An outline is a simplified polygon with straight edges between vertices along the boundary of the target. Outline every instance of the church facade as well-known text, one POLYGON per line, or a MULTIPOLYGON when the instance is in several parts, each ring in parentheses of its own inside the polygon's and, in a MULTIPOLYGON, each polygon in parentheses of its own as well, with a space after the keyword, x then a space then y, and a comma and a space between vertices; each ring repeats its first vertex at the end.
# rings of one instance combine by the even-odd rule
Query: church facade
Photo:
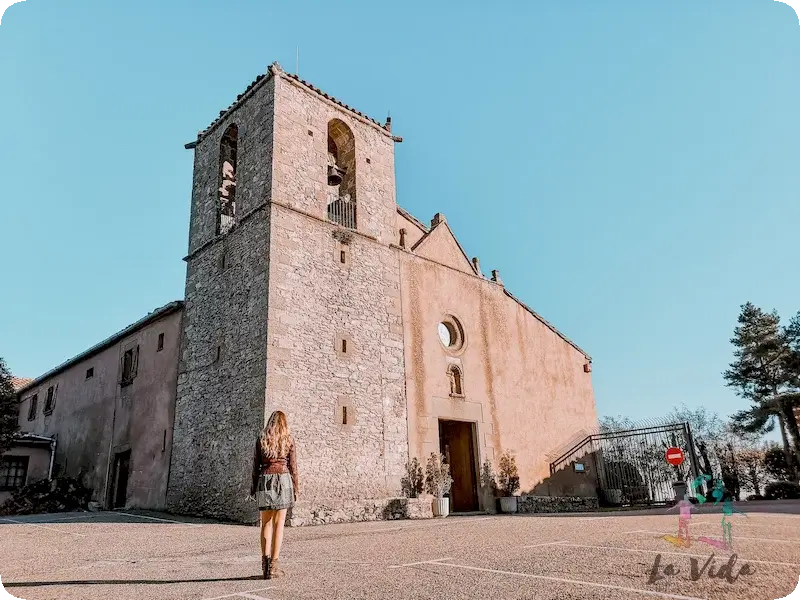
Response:
POLYGON ((187 147, 195 151, 185 299, 166 305, 40 377, 19 385, 21 435, 16 446, 2 457, 2 476, 8 490, 54 474, 82 477, 101 506, 156 509, 250 523, 258 519, 255 505, 247 501, 253 442, 273 409, 286 412, 297 442, 302 494, 290 517, 293 525, 377 517, 399 495, 406 463, 414 457, 424 464, 431 452, 444 453, 452 470, 451 510, 459 513, 492 508, 480 489, 480 466, 506 452, 515 454, 523 492, 570 496, 595 495, 595 488, 582 473, 549 477, 553 452, 597 427, 589 356, 506 289, 497 270, 484 275, 478 260, 467 256, 441 213, 425 224, 398 206, 395 195, 394 146, 402 140, 392 133, 390 120, 382 125, 273 65, 187 147))
POLYGON ((524 492, 549 476, 548 453, 578 432, 596 427, 597 419, 591 380, 591 358, 507 290, 496 270, 485 277, 477 259, 469 260, 441 213, 426 225, 396 205, 393 146, 402 140, 391 132, 391 121, 380 124, 273 64, 188 147, 195 153, 186 284, 166 508, 175 512, 244 521, 255 520, 255 507, 246 500, 253 440, 273 409, 286 411, 297 442, 302 494, 292 516, 294 523, 318 521, 319 512, 346 516, 398 496, 406 461, 440 451, 448 457, 453 473, 452 510, 483 510, 479 486, 480 465, 508 450, 515 454, 524 492))

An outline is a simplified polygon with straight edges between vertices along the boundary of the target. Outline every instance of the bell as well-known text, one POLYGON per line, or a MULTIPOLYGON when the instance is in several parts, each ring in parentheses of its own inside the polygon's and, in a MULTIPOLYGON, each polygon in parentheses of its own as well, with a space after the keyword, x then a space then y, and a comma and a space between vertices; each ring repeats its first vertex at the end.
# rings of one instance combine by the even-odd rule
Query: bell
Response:
POLYGON ((337 166, 328 164, 328 186, 338 186, 342 183, 343 177, 343 170, 337 166))

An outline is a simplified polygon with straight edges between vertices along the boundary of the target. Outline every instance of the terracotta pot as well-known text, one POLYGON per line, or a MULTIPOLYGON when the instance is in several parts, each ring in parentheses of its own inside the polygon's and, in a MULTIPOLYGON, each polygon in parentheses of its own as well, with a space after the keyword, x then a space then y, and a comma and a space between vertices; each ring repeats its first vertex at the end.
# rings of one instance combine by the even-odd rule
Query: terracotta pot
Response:
POLYGON ((500 497, 500 503, 501 511, 508 514, 517 513, 517 497, 515 496, 510 497, 500 497))
POLYGON ((432 508, 434 517, 447 517, 449 513, 449 498, 434 498, 432 502, 432 508))

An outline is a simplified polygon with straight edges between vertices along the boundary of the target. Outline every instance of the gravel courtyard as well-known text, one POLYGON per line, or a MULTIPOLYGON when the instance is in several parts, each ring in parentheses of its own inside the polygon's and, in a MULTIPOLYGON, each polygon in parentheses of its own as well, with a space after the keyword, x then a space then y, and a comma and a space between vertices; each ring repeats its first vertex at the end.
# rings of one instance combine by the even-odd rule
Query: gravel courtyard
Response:
POLYGON ((665 510, 545 516, 501 515, 453 516, 441 520, 378 522, 287 529, 282 563, 289 576, 269 582, 261 579, 256 528, 151 513, 103 512, 0 518, 0 579, 10 595, 27 600, 147 600, 216 600, 229 599, 274 600, 387 598, 442 599, 534 598, 538 600, 678 598, 701 599, 776 599, 786 596, 797 587, 800 569, 800 502, 786 501, 737 505, 747 516, 733 516, 733 552, 714 548, 697 537, 721 538, 720 507, 706 507, 692 519, 692 546, 683 549, 664 540, 662 535, 677 533, 677 514, 665 510), (735 553, 737 559, 728 577, 724 566, 735 553))

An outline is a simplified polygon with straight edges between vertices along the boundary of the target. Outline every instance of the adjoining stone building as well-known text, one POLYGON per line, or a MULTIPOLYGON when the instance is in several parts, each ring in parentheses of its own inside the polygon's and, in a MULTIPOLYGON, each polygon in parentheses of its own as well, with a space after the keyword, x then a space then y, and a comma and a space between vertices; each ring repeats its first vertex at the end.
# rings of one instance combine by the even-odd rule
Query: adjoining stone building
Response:
POLYGON ((82 478, 85 485, 92 490, 92 499, 107 508, 122 507, 164 509, 173 430, 174 406, 183 302, 178 301, 159 308, 133 324, 34 380, 26 380, 17 391, 20 400, 19 435, 14 446, 2 456, 4 478, 0 476, 0 503, 16 488, 56 474, 82 478))
POLYGON ((273 65, 188 146, 195 154, 185 304, 167 507, 172 511, 247 521, 255 520, 255 507, 246 502, 253 443, 271 410, 286 411, 298 442, 302 494, 292 519, 297 524, 378 512, 387 498, 398 496, 406 460, 441 450, 448 456, 454 472, 453 509, 466 511, 482 508, 478 485, 480 464, 506 450, 515 452, 524 491, 550 475, 547 454, 578 431, 592 429, 597 423, 588 356, 505 289, 496 271, 484 278, 477 260, 469 260, 441 214, 428 227, 398 207, 395 196, 394 144, 402 140, 392 133, 390 120, 382 125, 273 65))

